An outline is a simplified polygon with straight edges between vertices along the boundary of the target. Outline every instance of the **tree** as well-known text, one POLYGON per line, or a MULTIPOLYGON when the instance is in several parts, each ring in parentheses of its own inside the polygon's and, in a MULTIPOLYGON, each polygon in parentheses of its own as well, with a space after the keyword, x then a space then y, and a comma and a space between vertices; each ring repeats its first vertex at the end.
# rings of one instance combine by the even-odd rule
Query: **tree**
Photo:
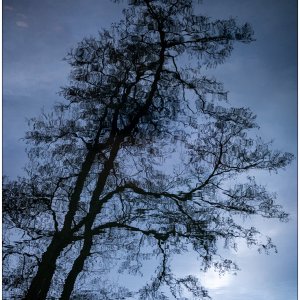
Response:
POLYGON ((136 274, 143 268, 143 261, 157 256, 157 267, 151 280, 137 292, 141 299, 168 299, 163 286, 168 286, 173 297, 182 299, 187 293, 196 299, 207 298, 207 292, 193 275, 178 279, 172 269, 171 256, 191 251, 196 252, 201 261, 199 265, 204 272, 211 265, 223 271, 237 268, 233 261, 219 258, 217 242, 223 239, 228 247, 235 247, 235 239, 240 238, 267 251, 274 246, 270 239, 262 240, 259 232, 253 227, 247 228, 240 224, 240 216, 260 215, 264 217, 284 220, 288 217, 274 201, 274 197, 248 173, 252 170, 264 170, 275 171, 286 166, 293 155, 272 150, 270 144, 252 136, 257 127, 253 113, 247 108, 232 108, 227 102, 227 93, 218 81, 202 74, 202 69, 214 67, 224 61, 231 53, 234 42, 248 43, 254 40, 250 24, 239 26, 234 19, 211 21, 208 17, 194 15, 191 0, 133 0, 124 14, 125 19, 108 31, 102 31, 97 38, 86 38, 65 57, 72 68, 70 84, 61 90, 66 101, 56 105, 54 111, 31 120, 26 138, 30 146, 28 153, 31 164, 27 171, 28 176, 15 181, 5 181, 3 188, 3 206, 5 235, 4 256, 6 290, 14 290, 13 297, 27 299, 77 299, 87 294, 88 299, 123 299, 138 296, 125 289, 111 286, 104 279, 103 273, 110 269, 115 261, 122 261, 118 269, 136 274), (86 282, 82 290, 75 286, 77 281, 86 282), (193 59, 188 66, 188 58, 193 59))

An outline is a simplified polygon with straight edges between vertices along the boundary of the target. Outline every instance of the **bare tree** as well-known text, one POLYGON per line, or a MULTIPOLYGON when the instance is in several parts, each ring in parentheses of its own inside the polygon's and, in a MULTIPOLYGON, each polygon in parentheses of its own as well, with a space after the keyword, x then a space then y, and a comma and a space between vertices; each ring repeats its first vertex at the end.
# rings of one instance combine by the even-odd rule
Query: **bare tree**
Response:
POLYGON ((203 271, 213 265, 223 271, 237 268, 235 263, 218 255, 217 241, 224 240, 228 247, 235 247, 235 239, 240 238, 267 251, 274 247, 270 239, 264 240, 254 227, 245 228, 239 220, 239 216, 259 215, 263 217, 285 220, 287 216, 274 201, 274 197, 252 177, 241 175, 253 170, 276 171, 290 163, 293 155, 272 150, 270 144, 252 136, 257 127, 253 113, 247 108, 234 108, 229 106, 226 92, 219 81, 201 74, 203 67, 211 68, 223 62, 231 53, 234 42, 250 43, 253 39, 253 33, 249 24, 238 26, 233 19, 211 21, 208 17, 194 15, 191 0, 133 0, 124 14, 124 20, 113 26, 110 31, 102 31, 97 38, 84 39, 65 57, 72 68, 69 85, 63 88, 61 92, 66 101, 56 105, 52 112, 31 120, 26 139, 30 145, 29 156, 31 164, 27 171, 28 176, 15 181, 5 181, 3 191, 5 240, 4 251, 4 283, 7 290, 13 291, 13 297, 27 299, 82 299, 82 293, 92 300, 92 293, 98 299, 123 299, 134 296, 143 299, 168 299, 162 287, 167 286, 175 299, 181 299, 187 293, 196 299, 208 298, 207 292, 193 275, 178 279, 172 270, 172 255, 193 251, 197 253, 203 271), (154 256, 158 257, 157 268, 151 280, 135 294, 123 288, 118 289, 105 283, 103 274, 112 268, 114 261, 121 261, 120 270, 136 274, 143 268, 143 261, 154 256), (79 280, 86 281, 83 292, 75 286, 79 280), (93 291, 94 278, 100 289, 93 291))

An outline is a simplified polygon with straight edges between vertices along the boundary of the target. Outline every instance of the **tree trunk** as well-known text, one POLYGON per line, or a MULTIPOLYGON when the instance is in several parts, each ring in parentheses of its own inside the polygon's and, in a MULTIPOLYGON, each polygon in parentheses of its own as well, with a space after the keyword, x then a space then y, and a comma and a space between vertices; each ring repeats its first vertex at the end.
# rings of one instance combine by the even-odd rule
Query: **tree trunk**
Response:
POLYGON ((39 265, 37 273, 33 279, 25 297, 24 296, 24 300, 42 300, 46 299, 56 267, 56 262, 62 250, 66 247, 68 243, 62 241, 58 235, 53 237, 53 238, 50 244, 47 249, 43 254, 41 263, 39 265))
POLYGON ((73 193, 70 199, 69 209, 65 217, 63 228, 60 232, 55 234, 52 240, 47 249, 42 256, 42 260, 38 267, 38 271, 32 281, 25 297, 24 300, 41 300, 46 299, 56 267, 56 262, 60 254, 65 247, 72 241, 70 235, 68 234, 71 230, 72 221, 77 210, 77 207, 83 187, 96 155, 96 151, 89 151, 83 163, 75 185, 73 193))
POLYGON ((102 205, 99 205, 99 198, 105 186, 105 184, 112 168, 113 168, 113 163, 116 157, 119 150, 120 145, 123 139, 121 138, 116 140, 116 142, 112 148, 109 159, 104 163, 104 167, 102 171, 99 175, 92 197, 90 207, 90 211, 86 217, 84 237, 84 243, 82 247, 81 251, 79 255, 74 262, 72 268, 67 277, 65 281, 62 294, 60 300, 68 300, 70 297, 72 292, 78 275, 79 275, 83 268, 85 260, 90 253, 93 241, 93 235, 91 231, 94 221, 97 215, 100 211, 102 205))
POLYGON ((67 277, 64 284, 63 291, 61 295, 61 300, 69 300, 75 284, 77 277, 82 270, 84 265, 84 263, 87 257, 90 253, 90 250, 92 246, 92 236, 91 234, 84 239, 84 244, 79 255, 74 262, 72 268, 67 277))

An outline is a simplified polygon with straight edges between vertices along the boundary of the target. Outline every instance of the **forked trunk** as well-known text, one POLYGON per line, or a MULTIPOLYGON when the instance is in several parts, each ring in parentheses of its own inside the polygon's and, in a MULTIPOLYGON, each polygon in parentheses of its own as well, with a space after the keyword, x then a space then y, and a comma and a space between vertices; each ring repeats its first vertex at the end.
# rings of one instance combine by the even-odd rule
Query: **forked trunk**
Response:
POLYGON ((70 242, 70 237, 68 234, 64 234, 71 229, 72 220, 77 210, 77 206, 86 180, 94 160, 96 153, 95 151, 89 151, 81 167, 81 170, 78 176, 74 190, 72 195, 70 199, 69 209, 65 217, 63 228, 61 232, 54 235, 52 240, 45 253, 43 254, 41 263, 39 264, 37 273, 33 279, 24 299, 25 300, 41 300, 46 299, 51 283, 56 267, 56 262, 59 256, 62 251, 70 242))

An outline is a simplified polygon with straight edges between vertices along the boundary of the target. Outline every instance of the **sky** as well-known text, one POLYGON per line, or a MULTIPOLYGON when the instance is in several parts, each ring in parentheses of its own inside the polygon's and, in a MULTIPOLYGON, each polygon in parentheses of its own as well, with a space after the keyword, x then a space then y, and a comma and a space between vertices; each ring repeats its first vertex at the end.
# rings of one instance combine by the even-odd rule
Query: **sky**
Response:
MULTIPOLYGON (((42 107, 49 108, 57 101, 62 100, 58 94, 60 87, 68 82, 69 67, 63 59, 69 50, 83 38, 89 36, 95 36, 100 28, 108 28, 111 22, 120 20, 122 7, 127 3, 117 4, 107 0, 3 0, 3 174, 15 178, 24 174, 23 168, 26 162, 25 145, 22 140, 27 126, 26 118, 38 115, 42 107)), ((257 115, 257 120, 260 126, 259 135, 266 140, 274 140, 274 148, 297 154, 297 0, 203 0, 202 4, 196 4, 196 12, 215 18, 236 17, 241 23, 248 22, 254 27, 256 41, 250 44, 236 45, 232 55, 224 64, 210 71, 218 80, 222 81, 229 92, 229 100, 233 105, 250 107, 257 115)), ((258 254, 255 249, 249 249, 241 243, 237 253, 226 253, 237 262, 241 270, 237 276, 227 275, 220 277, 211 270, 206 274, 197 274, 195 263, 190 257, 181 257, 178 261, 178 269, 188 270, 200 278, 215 300, 233 300, 237 299, 250 300, 294 300, 297 296, 297 166, 296 160, 285 170, 273 176, 268 173, 255 174, 259 183, 266 184, 271 191, 277 193, 279 203, 283 205, 290 214, 290 223, 280 223, 275 221, 255 219, 254 223, 262 232, 271 236, 278 247, 279 254, 258 254)))

